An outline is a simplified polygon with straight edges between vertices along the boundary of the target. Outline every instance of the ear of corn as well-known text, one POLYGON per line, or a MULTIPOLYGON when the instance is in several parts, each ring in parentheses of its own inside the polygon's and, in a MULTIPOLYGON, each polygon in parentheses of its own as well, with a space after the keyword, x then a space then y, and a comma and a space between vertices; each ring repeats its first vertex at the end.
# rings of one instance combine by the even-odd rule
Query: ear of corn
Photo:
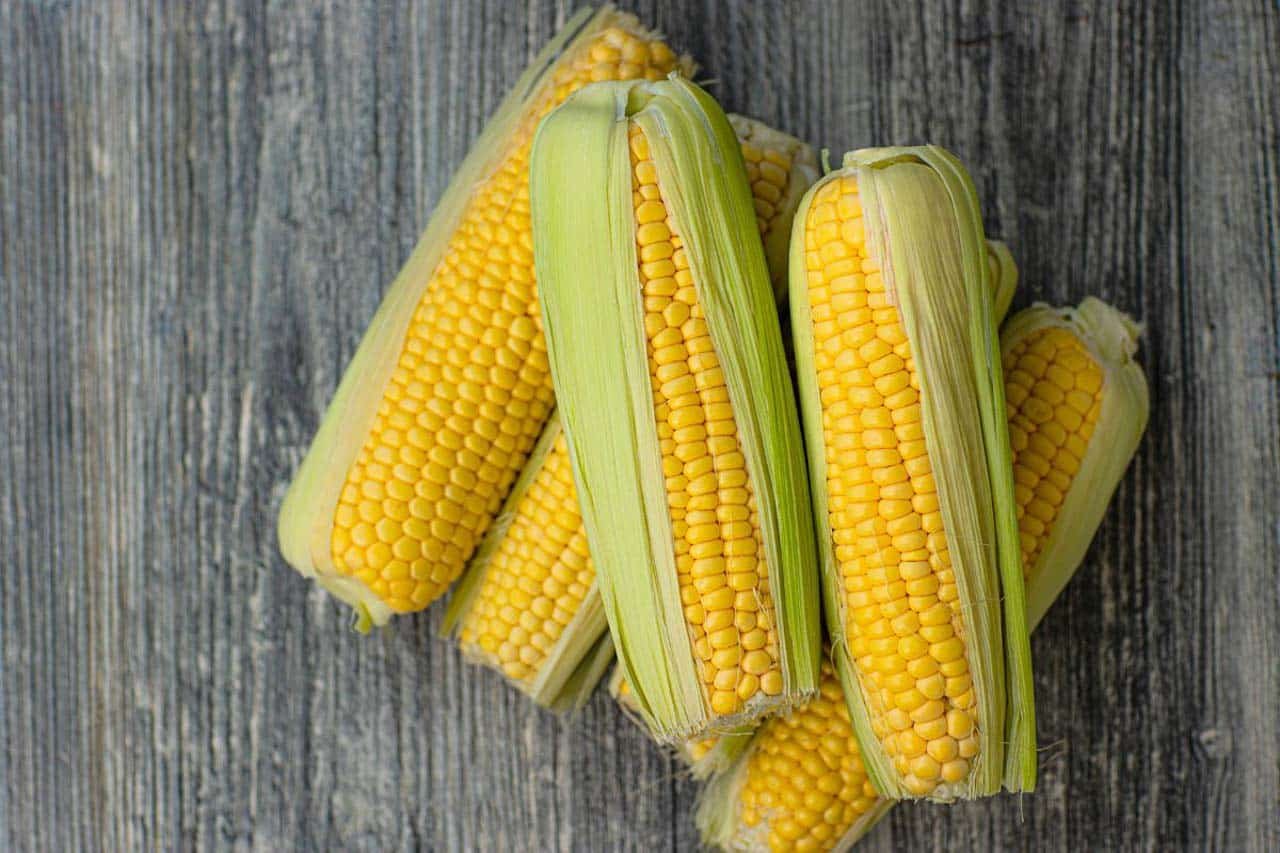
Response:
POLYGON ((582 91, 544 121, 535 142, 531 175, 535 252, 551 367, 587 535, 610 628, 624 674, 658 737, 668 741, 731 726, 789 706, 815 689, 819 638, 812 536, 800 439, 769 281, 743 162, 732 130, 715 101, 690 83, 676 77, 653 84, 603 84, 582 91))
POLYGON ((949 800, 1035 787, 1034 705, 1004 398, 985 245, 973 186, 961 164, 940 148, 928 147, 858 151, 811 189, 796 216, 792 246, 792 323, 833 652, 871 781, 886 797, 949 800))
MULTIPOLYGON (((1014 470, 1040 471, 1066 494, 1059 511, 1038 524, 1036 503, 1045 497, 1020 483, 1016 498, 1025 555, 1029 626, 1034 626, 1075 572, 1144 429, 1147 416, 1146 382, 1140 367, 1132 360, 1138 327, 1125 315, 1092 298, 1076 309, 1052 309, 1038 304, 1010 319, 1002 334, 1009 423, 1015 449, 1014 470), (1078 389, 1090 398, 1070 397, 1078 389)), ((765 721, 729 768, 717 772, 701 796, 696 816, 704 843, 735 851, 848 850, 885 814, 894 801, 880 797, 869 779, 836 673, 825 661, 819 697, 786 717, 765 721)))
POLYGON ((1029 621, 1034 627, 1080 563, 1147 425, 1150 400, 1145 375, 1134 358, 1140 327, 1125 314, 1091 296, 1075 308, 1053 308, 1039 303, 1017 314, 1007 323, 1001 337, 1021 548, 1029 582, 1027 596, 1029 621))
MULTIPOLYGON (((505 504, 458 585, 445 613, 444 631, 456 634, 465 657, 501 671, 513 684, 544 706, 574 708, 584 701, 612 658, 612 647, 605 634, 607 628, 586 543, 566 446, 557 416, 553 415, 505 504)), ((766 256, 772 276, 785 281, 788 260, 785 249, 796 204, 813 172, 813 149, 790 136, 742 116, 729 116, 746 164, 762 243, 775 249, 766 256)))
POLYGON ((583 11, 541 52, 493 117, 454 178, 408 262, 390 288, 346 372, 283 504, 279 525, 282 552, 290 564, 357 610, 360 628, 385 622, 392 613, 422 609, 444 592, 462 570, 504 498, 552 409, 552 391, 536 302, 527 192, 527 162, 538 120, 579 87, 600 79, 661 78, 672 70, 692 67, 633 19, 608 7, 597 12, 583 11))

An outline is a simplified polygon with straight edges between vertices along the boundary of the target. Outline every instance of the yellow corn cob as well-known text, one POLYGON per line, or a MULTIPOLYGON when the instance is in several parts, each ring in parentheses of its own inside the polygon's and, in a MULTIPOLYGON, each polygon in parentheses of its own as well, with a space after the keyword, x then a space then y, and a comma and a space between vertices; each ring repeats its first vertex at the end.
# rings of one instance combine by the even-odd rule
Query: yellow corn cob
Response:
MULTIPOLYGON (((612 646, 595 652, 607 627, 595 583, 595 571, 588 554, 566 446, 557 418, 552 417, 497 522, 492 525, 452 598, 445 616, 444 631, 455 633, 466 657, 497 669, 541 705, 573 707, 591 691, 601 673, 593 663, 612 659, 612 646)), ((773 276, 784 281, 788 263, 785 248, 795 207, 804 189, 796 190, 798 181, 811 181, 816 175, 813 149, 798 140, 743 116, 728 116, 748 167, 762 243, 783 249, 766 255, 773 276)))
MULTIPOLYGON (((751 741, 755 728, 753 724, 749 724, 713 734, 686 739, 672 745, 672 752, 688 767, 694 779, 704 779, 729 767, 751 741)), ((609 692, 622 711, 650 734, 654 728, 644 714, 619 667, 615 667, 608 686, 609 692)))
POLYGON ((281 509, 280 536, 283 555, 297 569, 358 610, 360 627, 384 623, 392 613, 423 609, 444 592, 461 571, 497 511, 547 419, 553 400, 535 293, 527 182, 529 149, 538 121, 578 88, 597 80, 664 77, 669 71, 692 67, 630 16, 607 7, 596 13, 584 10, 543 50, 495 115, 459 171, 410 258, 389 291, 347 371, 281 509))
POLYGON ((612 658, 612 649, 601 638, 607 628, 576 500, 567 449, 558 418, 553 414, 496 523, 491 527, 446 610, 443 631, 457 634, 463 653, 472 660, 493 667, 541 705, 556 708, 572 705, 575 698, 590 692, 612 658))
MULTIPOLYGON (((687 740, 675 745, 675 754, 689 766, 694 778, 702 779, 729 766, 751 740, 755 728, 746 727, 721 735, 687 740)), ((1012 255, 1004 243, 993 240, 987 240, 988 266, 997 322, 1002 321, 1015 293, 1018 280, 1018 271, 1012 255)), ((611 694, 626 713, 643 726, 647 726, 621 671, 616 667, 609 686, 611 694)), ((839 690, 828 664, 824 662, 824 691, 839 690)), ((824 699, 820 696, 804 707, 806 711, 824 699)), ((857 772, 866 778, 859 759, 857 772)), ((847 726, 847 711, 840 711, 844 718, 847 726)), ((793 212, 785 218, 788 223, 793 219, 793 212)))
POLYGON ((673 739, 739 723, 785 708, 813 690, 817 673, 816 590, 800 440, 769 282, 743 162, 729 122, 712 99, 691 83, 677 78, 656 83, 598 85, 582 91, 544 121, 535 140, 531 178, 536 256, 551 366, 588 539, 607 616, 624 673, 659 738, 673 739))
POLYGON ((966 798, 1035 787, 1034 713, 1007 435, 987 260, 973 187, 960 163, 939 148, 856 151, 810 191, 797 214, 792 245, 792 322, 816 513, 825 528, 819 537, 836 666, 844 680, 868 772, 877 788, 890 797, 966 798))
POLYGON ((696 817, 705 844, 729 850, 764 851, 817 851, 848 848, 874 824, 894 802, 879 796, 866 771, 839 679, 827 659, 823 661, 819 694, 807 704, 782 717, 764 721, 731 765, 716 773, 702 793, 696 817))
POLYGON ((1147 423, 1150 402, 1146 380, 1141 367, 1133 358, 1141 328, 1127 315, 1090 296, 1073 309, 1036 304, 1012 317, 1003 330, 1001 339, 1021 550, 1028 577, 1027 610, 1033 625, 1061 591, 1084 556, 1111 497, 1137 447, 1147 423))
MULTIPOLYGON (((1052 461, 1047 473, 1064 475, 1056 481, 1066 497, 1043 529, 1029 512, 1042 497, 1032 489, 1019 488, 1017 501, 1027 572, 1028 624, 1034 627, 1077 568, 1144 429, 1147 416, 1146 384, 1140 367, 1132 360, 1138 328, 1124 314, 1089 298, 1077 309, 1057 310, 1038 305, 1011 318, 1002 335, 1009 420, 1015 448, 1014 470, 1043 470, 1040 460, 1052 461), (1074 389, 1086 392, 1091 400, 1077 399, 1074 407, 1066 398, 1074 389), (1071 410, 1084 425, 1096 411, 1094 431, 1082 430, 1071 410), (1068 425, 1081 443, 1069 447, 1068 425), (1028 402, 1043 399, 1047 409, 1028 402)), ((763 723, 734 765, 713 780, 703 794, 697 816, 704 843, 734 850, 760 851, 849 849, 887 810, 893 801, 880 798, 867 775, 837 676, 824 661, 820 697, 785 717, 763 723)))

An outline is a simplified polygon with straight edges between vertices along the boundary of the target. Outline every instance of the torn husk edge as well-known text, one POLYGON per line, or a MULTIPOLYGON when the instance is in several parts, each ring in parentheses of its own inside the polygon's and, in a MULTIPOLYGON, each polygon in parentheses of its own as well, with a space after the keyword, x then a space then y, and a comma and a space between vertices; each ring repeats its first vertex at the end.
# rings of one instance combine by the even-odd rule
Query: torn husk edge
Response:
MULTIPOLYGON (((728 768, 748 745, 755 730, 755 725, 746 725, 718 733, 714 733, 680 742, 673 745, 655 741, 659 747, 669 749, 688 768, 693 778, 700 780, 705 779, 728 768)), ((627 684, 620 667, 615 666, 608 682, 608 691, 625 715, 652 738, 652 727, 627 684)))

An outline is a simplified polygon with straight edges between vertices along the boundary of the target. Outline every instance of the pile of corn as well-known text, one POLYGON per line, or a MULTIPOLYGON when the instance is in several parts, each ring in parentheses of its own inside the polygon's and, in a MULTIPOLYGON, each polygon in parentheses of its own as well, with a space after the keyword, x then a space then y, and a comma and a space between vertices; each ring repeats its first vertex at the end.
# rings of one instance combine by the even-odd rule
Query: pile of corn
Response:
POLYGON ((1146 425, 1148 389, 1134 355, 1139 328, 1124 314, 1090 297, 1073 309, 1035 305, 1004 321, 1018 278, 1008 248, 985 238, 973 185, 962 163, 938 146, 857 150, 820 178, 813 149, 791 136, 725 112, 689 78, 695 67, 630 16, 608 9, 578 14, 526 72, 466 160, 354 356, 281 508, 280 539, 287 562, 354 608, 361 631, 429 605, 452 588, 444 625, 468 658, 493 669, 539 704, 561 710, 585 702, 616 657, 612 694, 659 742, 671 746, 707 784, 696 817, 705 842, 728 849, 818 850, 850 847, 899 799, 950 801, 1035 789, 1036 747, 1029 633, 1080 564, 1146 425))

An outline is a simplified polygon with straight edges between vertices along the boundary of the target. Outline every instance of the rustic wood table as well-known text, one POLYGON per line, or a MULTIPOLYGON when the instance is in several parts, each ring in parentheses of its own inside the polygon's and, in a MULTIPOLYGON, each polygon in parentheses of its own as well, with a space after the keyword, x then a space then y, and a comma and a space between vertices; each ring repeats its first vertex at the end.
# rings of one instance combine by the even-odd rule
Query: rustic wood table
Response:
MULTIPOLYGON (((484 118, 569 10, 556 2, 5 2, 0 8, 0 845, 8 850, 263 849, 658 850, 694 848, 694 785, 602 696, 569 721, 541 712, 437 637, 439 607, 363 639, 348 631, 349 615, 286 568, 275 547, 275 517, 285 486, 366 323, 484 118)), ((1153 389, 1150 430, 1081 572, 1034 639, 1042 764, 1037 793, 951 807, 901 807, 871 835, 865 849, 1280 849, 1280 10, 1272 0, 1012 4, 903 1, 789 3, 638 2, 636 11, 695 57, 723 103, 832 149, 932 140, 954 149, 972 168, 991 232, 1011 243, 1024 275, 1017 305, 1101 295, 1147 323, 1141 353, 1153 389)))

